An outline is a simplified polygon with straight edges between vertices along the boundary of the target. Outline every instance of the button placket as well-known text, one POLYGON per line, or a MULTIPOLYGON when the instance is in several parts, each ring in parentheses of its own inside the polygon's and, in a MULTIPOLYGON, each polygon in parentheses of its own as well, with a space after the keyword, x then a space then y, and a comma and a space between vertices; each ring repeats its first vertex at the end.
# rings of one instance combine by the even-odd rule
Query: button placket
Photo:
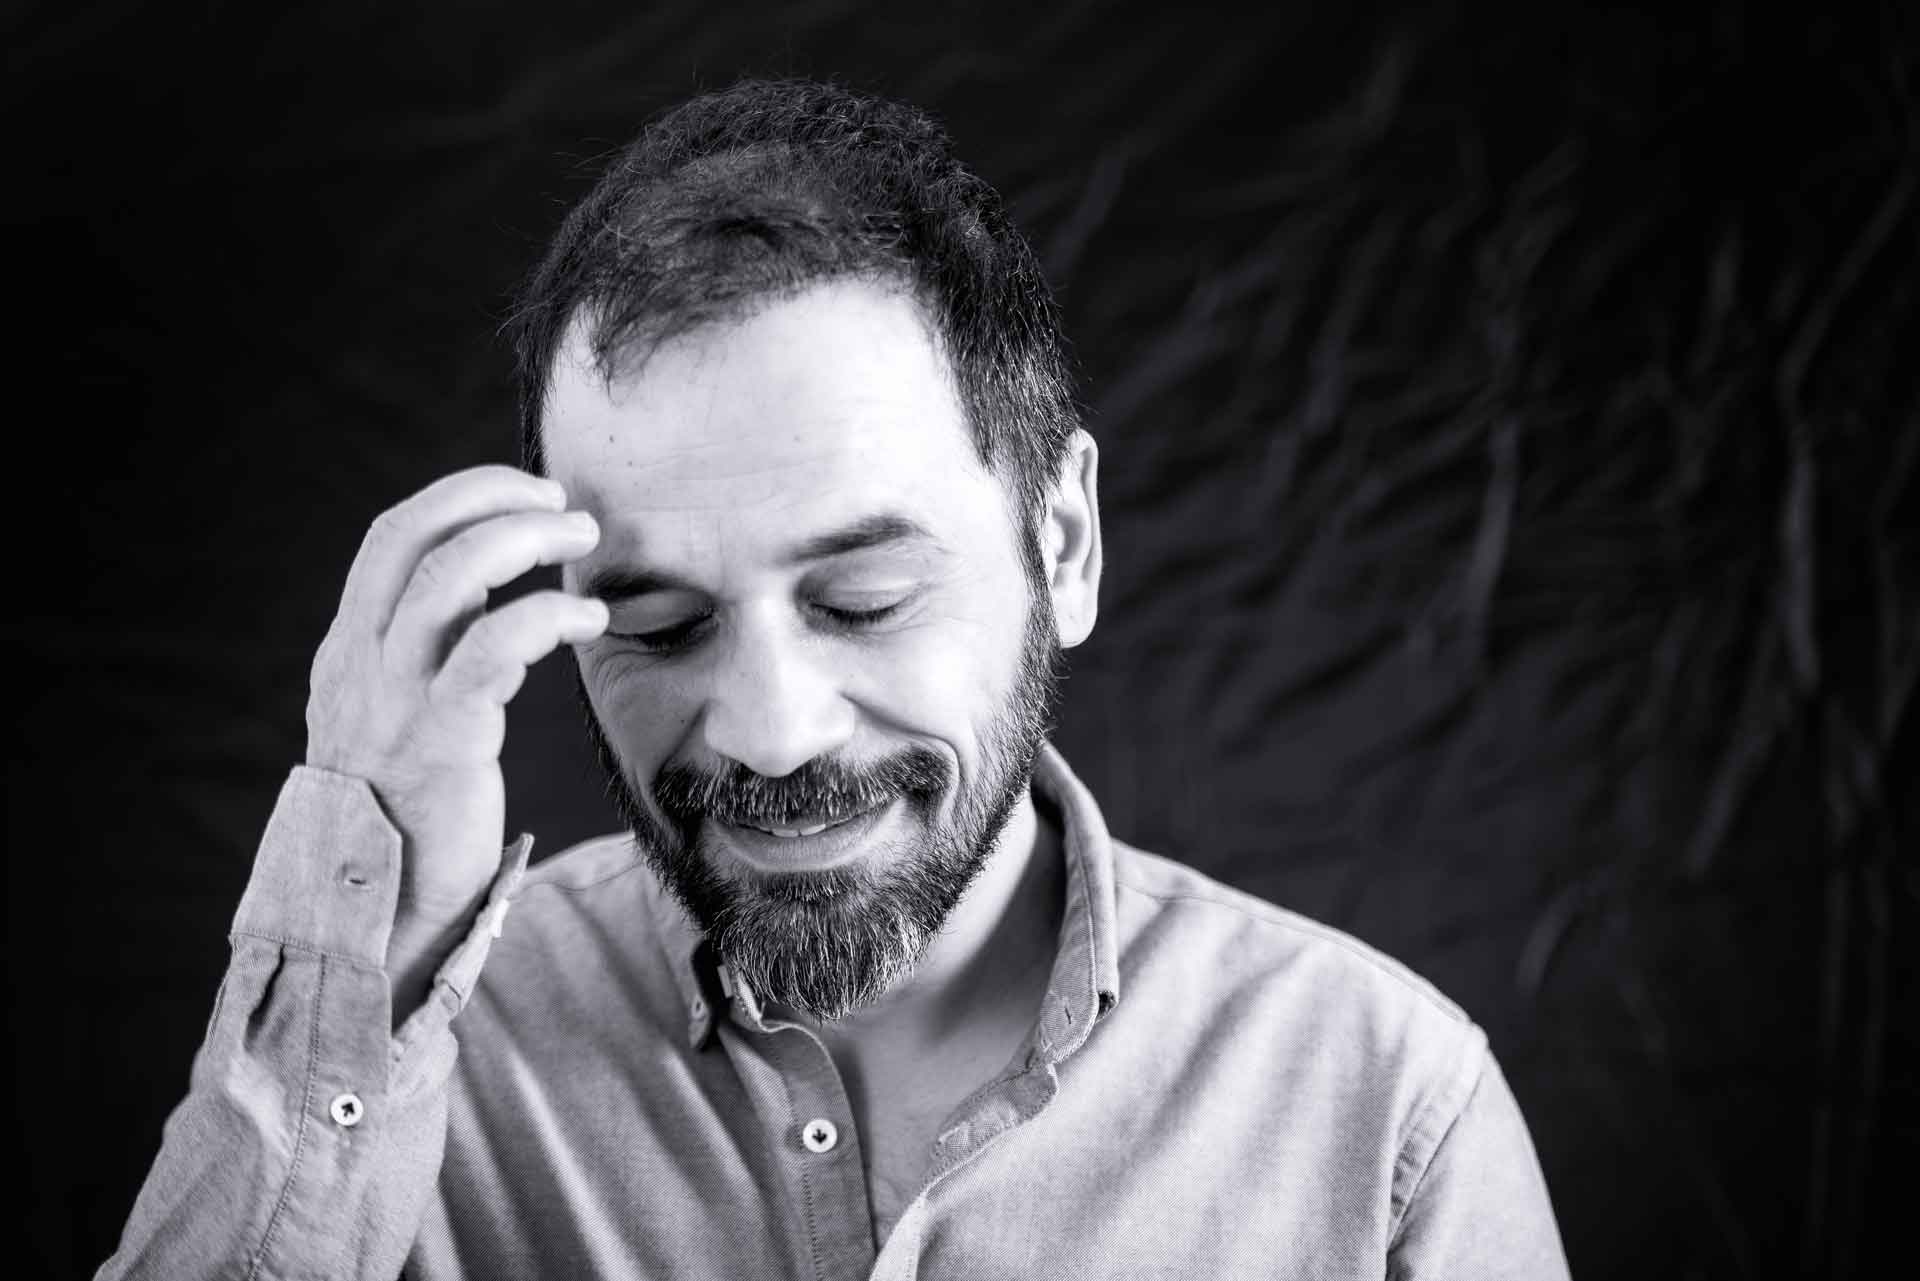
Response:
MULTIPOLYGON (((721 1024, 726 1042, 760 1052, 772 1073, 764 1117, 779 1126, 779 1145, 787 1155, 795 1206, 803 1214, 808 1230, 808 1247, 814 1259, 827 1261, 830 1275, 868 1275, 874 1262, 874 1239, 866 1185, 849 1100, 829 1051, 814 1032, 796 1023, 774 1020, 761 1032, 735 1040, 721 1024)), ((736 1002, 746 994, 735 975, 736 1002)))

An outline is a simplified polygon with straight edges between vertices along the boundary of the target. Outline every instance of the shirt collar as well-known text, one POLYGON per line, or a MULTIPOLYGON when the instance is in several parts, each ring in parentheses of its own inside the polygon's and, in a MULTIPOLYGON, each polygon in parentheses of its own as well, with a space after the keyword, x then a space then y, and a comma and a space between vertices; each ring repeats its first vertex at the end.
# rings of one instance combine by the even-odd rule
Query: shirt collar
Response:
MULTIPOLYGON (((1096 1022, 1117 1003, 1119 991, 1112 842, 1096 800, 1050 743, 1041 743, 1031 781, 1034 799, 1051 810, 1060 825, 1066 872, 1065 904, 1057 952, 1036 1028, 1035 1052, 1056 1063, 1080 1047, 1096 1022)), ((739 1022, 759 1023, 760 1010, 752 992, 725 972, 712 946, 671 898, 661 893, 656 924, 674 962, 675 974, 689 1013, 688 1038, 696 1051, 709 1044, 717 1014, 730 1009, 739 1022)))

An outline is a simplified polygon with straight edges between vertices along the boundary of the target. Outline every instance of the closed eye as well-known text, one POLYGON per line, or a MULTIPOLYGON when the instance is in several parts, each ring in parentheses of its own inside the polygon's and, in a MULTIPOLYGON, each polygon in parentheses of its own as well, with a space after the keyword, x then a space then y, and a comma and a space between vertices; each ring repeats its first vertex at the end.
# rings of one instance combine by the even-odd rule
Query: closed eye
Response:
POLYGON ((633 642, 649 653, 672 653, 688 645, 695 629, 711 615, 697 616, 668 628, 637 634, 620 634, 620 638, 633 642))
MULTIPOLYGON (((650 653, 669 654, 690 647, 700 626, 713 616, 708 612, 670 627, 642 633, 618 633, 617 637, 635 644, 650 653)), ((835 625, 846 630, 856 630, 877 624, 898 611, 906 602, 900 601, 873 610, 848 610, 821 605, 816 608, 835 625)))
POLYGON ((863 611, 839 609, 820 605, 821 612, 838 622, 851 626, 861 626, 870 625, 883 620, 897 611, 904 602, 896 602, 876 609, 863 611))

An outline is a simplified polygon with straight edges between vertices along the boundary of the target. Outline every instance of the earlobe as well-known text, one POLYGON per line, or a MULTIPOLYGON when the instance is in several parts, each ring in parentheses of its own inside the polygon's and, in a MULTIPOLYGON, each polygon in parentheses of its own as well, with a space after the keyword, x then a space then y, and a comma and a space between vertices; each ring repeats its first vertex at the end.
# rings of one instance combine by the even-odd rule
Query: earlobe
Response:
POLYGON ((1103 563, 1098 501, 1098 447, 1085 429, 1076 429, 1056 484, 1046 529, 1052 603, 1062 647, 1078 646, 1091 633, 1097 616, 1098 592, 1103 563))

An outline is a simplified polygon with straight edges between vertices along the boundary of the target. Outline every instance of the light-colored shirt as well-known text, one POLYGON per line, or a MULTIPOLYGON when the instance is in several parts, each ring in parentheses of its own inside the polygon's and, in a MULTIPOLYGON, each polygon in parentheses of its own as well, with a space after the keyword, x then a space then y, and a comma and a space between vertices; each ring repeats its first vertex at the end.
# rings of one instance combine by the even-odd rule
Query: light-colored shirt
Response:
POLYGON ((441 967, 431 998, 394 1032, 383 960, 396 906, 401 844, 364 782, 302 766, 285 785, 233 926, 233 956, 192 1074, 105 1277, 407 1277, 1054 1278, 1561 1278, 1567 1271, 1546 1188, 1523 1119, 1478 1027, 1420 977, 1356 940, 1110 837, 1093 796, 1047 746, 1032 793, 1061 831, 1067 899, 1049 985, 1023 1048, 949 1115, 927 1154, 926 1178, 882 1243, 876 1240, 849 1094, 827 1050, 808 1028, 771 1018, 717 960, 623 835, 591 841, 527 871, 528 838, 513 846, 474 929, 441 967))

